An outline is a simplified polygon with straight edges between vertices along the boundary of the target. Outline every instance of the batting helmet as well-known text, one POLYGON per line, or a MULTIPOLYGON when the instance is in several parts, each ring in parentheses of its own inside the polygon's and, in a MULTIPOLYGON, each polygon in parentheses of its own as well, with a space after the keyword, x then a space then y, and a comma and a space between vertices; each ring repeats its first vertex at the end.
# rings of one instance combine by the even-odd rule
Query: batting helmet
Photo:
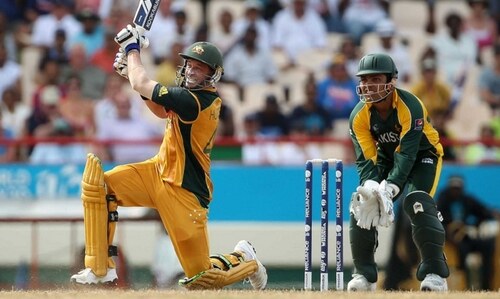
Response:
POLYGON ((366 55, 360 60, 356 76, 360 76, 372 74, 388 74, 388 82, 393 78, 397 78, 398 74, 398 71, 394 62, 390 56, 386 54, 378 53, 376 54, 370 54, 366 55))
POLYGON ((214 70, 221 69, 223 74, 223 62, 222 55, 220 51, 214 44, 207 42, 196 42, 187 48, 184 52, 179 54, 179 55, 185 59, 193 59, 204 63, 210 66, 214 70))
POLYGON ((214 86, 220 79, 223 74, 223 62, 222 55, 220 51, 214 44, 207 42, 196 42, 187 48, 183 53, 179 53, 180 56, 185 59, 184 65, 178 71, 176 75, 176 81, 177 85, 182 87, 186 87, 186 81, 185 72, 187 63, 187 59, 192 59, 203 63, 209 66, 213 70, 213 74, 206 79, 203 83, 196 87, 191 87, 192 90, 197 89, 204 88, 208 86, 214 86))
POLYGON ((387 76, 387 81, 383 84, 369 84, 361 82, 356 88, 356 92, 360 97, 360 101, 368 103, 376 103, 385 99, 394 90, 398 72, 394 62, 390 56, 382 53, 378 53, 376 54, 370 54, 366 55, 360 60, 356 76, 362 76, 374 74, 383 74, 387 76))

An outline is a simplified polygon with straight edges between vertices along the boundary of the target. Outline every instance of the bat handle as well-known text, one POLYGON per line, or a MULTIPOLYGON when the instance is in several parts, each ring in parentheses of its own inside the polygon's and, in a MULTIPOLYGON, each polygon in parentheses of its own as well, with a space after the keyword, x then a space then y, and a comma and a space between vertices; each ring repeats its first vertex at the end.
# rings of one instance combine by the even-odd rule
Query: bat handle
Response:
POLYGON ((135 26, 140 36, 143 36, 145 33, 145 28, 141 26, 137 25, 135 26))

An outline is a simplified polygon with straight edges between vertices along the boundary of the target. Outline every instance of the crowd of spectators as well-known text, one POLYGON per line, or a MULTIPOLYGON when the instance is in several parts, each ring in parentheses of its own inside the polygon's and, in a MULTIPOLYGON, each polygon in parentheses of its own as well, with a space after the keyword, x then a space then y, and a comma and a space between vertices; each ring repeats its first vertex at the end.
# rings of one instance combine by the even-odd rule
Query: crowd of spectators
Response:
MULTIPOLYGON (((392 8, 393 1, 381 0, 234 0, 240 10, 213 3, 223 0, 199 1, 199 20, 192 20, 192 0, 163 0, 150 32, 146 33, 151 46, 146 50, 158 81, 166 85, 174 85, 177 66, 182 62, 177 53, 196 40, 204 39, 213 42, 223 51, 225 58, 225 73, 221 84, 236 86, 238 93, 224 104, 219 135, 223 137, 260 139, 281 138, 295 140, 287 147, 291 157, 298 157, 297 150, 311 145, 299 140, 309 137, 349 136, 339 124, 347 121, 350 112, 359 99, 356 93, 357 78, 355 74, 359 57, 370 52, 385 52, 393 57, 399 69, 399 85, 413 91, 427 105, 431 119, 445 140, 462 140, 448 128, 448 122, 455 117, 456 107, 473 96, 489 110, 488 118, 482 120, 475 137, 482 140, 456 148, 449 142, 445 142, 446 160, 473 163, 500 162, 498 151, 500 134, 500 45, 498 35, 500 9, 496 0, 462 0, 468 11, 449 10, 442 20, 437 19, 435 0, 420 0, 427 7, 428 17, 418 30, 425 34, 425 40, 405 39, 404 24, 397 24, 391 16, 400 13, 392 8), (268 91, 262 98, 244 98, 245 90, 253 84, 265 84, 282 87, 285 96, 268 91), (305 61, 327 53, 319 69, 301 64, 301 55, 307 55, 305 61), (255 101, 254 109, 236 112, 244 101, 255 101), (425 43, 424 51, 417 54, 411 51, 412 42, 425 43), (293 72, 300 73, 291 86, 282 79, 293 72), (465 92, 467 84, 475 86, 478 93, 472 95, 465 92), (479 70, 477 77, 470 74, 472 67, 479 70), (218 11, 211 12, 210 7, 219 7, 218 11)), ((163 124, 147 117, 140 102, 120 77, 113 72, 112 63, 118 47, 113 40, 115 33, 132 20, 138 1, 126 0, 33 0, 33 1, 0 1, 0 162, 28 161, 35 163, 80 162, 85 159, 85 151, 93 150, 100 153, 104 160, 125 162, 144 158, 144 153, 153 153, 150 141, 140 145, 131 145, 130 140, 149 140, 160 136, 163 124), (29 49, 37 49, 36 69, 26 69, 26 60, 35 58, 23 55, 29 49), (54 142, 53 136, 98 141, 73 144, 54 142), (35 142, 13 143, 8 141, 20 138, 35 142), (114 144, 108 140, 126 142, 114 144)), ((309 155, 322 155, 316 147, 309 155)))

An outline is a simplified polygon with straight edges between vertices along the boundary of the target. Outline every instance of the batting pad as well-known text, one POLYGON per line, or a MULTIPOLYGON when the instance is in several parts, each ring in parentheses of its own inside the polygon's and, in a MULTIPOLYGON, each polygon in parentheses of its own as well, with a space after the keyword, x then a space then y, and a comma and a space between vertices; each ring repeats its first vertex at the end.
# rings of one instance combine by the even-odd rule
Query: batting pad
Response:
POLYGON ((106 194, 104 182, 104 174, 101 163, 98 157, 93 154, 88 153, 82 180, 82 199, 84 210, 85 240, 85 268, 91 268, 97 276, 103 276, 107 274, 108 266, 114 267, 114 262, 111 261, 112 265, 108 265, 108 206, 106 199, 106 194))
POLYGON ((210 258, 211 264, 216 268, 223 270, 228 270, 239 265, 244 260, 240 253, 234 252, 232 252, 234 253, 223 255, 224 254, 219 254, 211 255, 210 258))
POLYGON ((214 268, 204 271, 191 278, 186 278, 179 281, 179 285, 185 287, 190 290, 222 289, 224 287, 243 280, 256 272, 258 268, 256 260, 252 260, 247 262, 243 262, 239 265, 232 268, 226 271, 214 268))

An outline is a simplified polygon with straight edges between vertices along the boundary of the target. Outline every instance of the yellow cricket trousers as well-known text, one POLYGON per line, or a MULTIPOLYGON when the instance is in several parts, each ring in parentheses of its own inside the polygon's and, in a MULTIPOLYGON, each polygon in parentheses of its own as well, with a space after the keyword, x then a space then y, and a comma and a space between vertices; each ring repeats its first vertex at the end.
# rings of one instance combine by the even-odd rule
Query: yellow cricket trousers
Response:
POLYGON ((187 277, 191 277, 203 271, 212 268, 209 256, 209 246, 207 228, 207 218, 208 210, 202 207, 194 194, 185 189, 170 184, 161 180, 153 160, 148 160, 143 162, 117 166, 111 170, 105 172, 105 180, 108 190, 108 194, 115 194, 119 206, 128 207, 147 207, 156 209, 160 215, 161 220, 171 239, 177 255, 187 277))

